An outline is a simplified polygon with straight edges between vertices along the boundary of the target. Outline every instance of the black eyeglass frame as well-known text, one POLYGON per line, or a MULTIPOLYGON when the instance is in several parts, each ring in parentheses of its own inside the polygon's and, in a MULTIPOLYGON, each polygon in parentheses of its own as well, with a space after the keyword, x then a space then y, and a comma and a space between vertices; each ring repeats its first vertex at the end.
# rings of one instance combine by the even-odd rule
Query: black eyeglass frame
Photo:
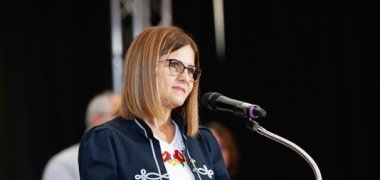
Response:
POLYGON ((194 66, 190 66, 186 67, 182 62, 176 59, 167 59, 165 60, 169 62, 168 67, 169 65, 169 70, 171 74, 177 76, 183 73, 185 70, 186 68, 188 71, 188 73, 192 79, 192 82, 194 82, 198 81, 201 75, 201 69, 194 66), (180 64, 182 68, 180 69, 176 68, 179 66, 172 66, 173 62, 178 63, 180 64), (171 69, 172 67, 176 69, 179 72, 175 72, 173 73, 171 69))

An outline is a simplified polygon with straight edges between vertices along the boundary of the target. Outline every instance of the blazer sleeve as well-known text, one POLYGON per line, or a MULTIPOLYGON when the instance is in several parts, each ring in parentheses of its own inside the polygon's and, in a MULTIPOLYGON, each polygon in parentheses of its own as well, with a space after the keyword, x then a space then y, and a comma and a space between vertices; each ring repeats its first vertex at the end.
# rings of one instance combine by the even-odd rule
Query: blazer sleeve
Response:
POLYGON ((78 160, 80 176, 81 180, 114 180, 118 179, 117 162, 115 154, 115 150, 114 141, 111 131, 104 126, 99 126, 94 128, 89 131, 83 136, 80 144, 78 160))
POLYGON ((223 158, 221 150, 219 145, 215 137, 209 129, 205 127, 201 127, 200 130, 200 131, 206 140, 206 141, 208 145, 209 152, 211 157, 214 168, 215 179, 220 180, 230 180, 230 176, 229 175, 225 164, 223 158))

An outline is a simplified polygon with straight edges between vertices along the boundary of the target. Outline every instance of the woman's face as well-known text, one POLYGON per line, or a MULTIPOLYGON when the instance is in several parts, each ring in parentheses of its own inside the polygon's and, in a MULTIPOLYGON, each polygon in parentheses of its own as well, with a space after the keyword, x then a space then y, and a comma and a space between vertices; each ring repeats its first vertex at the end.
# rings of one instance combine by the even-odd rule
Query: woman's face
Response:
POLYGON ((189 70, 185 68, 183 72, 172 73, 174 72, 173 68, 177 65, 181 66, 180 62, 186 67, 195 67, 194 60, 195 62, 195 57, 194 52, 190 45, 186 45, 181 48, 166 55, 161 56, 159 69, 158 73, 158 77, 162 82, 160 86, 161 97, 160 98, 163 103, 163 107, 169 110, 183 105, 183 104, 193 88, 193 83, 188 71, 189 70), (169 63, 168 58, 172 63, 170 68, 169 63), (172 68, 172 71, 169 69, 172 68))

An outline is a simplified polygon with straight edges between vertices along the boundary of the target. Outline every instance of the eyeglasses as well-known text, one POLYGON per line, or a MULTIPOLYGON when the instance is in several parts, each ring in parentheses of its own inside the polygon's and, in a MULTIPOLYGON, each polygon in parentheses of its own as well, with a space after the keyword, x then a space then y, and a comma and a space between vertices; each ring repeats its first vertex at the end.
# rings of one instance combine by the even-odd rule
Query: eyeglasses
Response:
POLYGON ((183 73, 185 70, 186 69, 188 70, 188 74, 190 78, 191 81, 194 82, 198 80, 201 74, 201 69, 197 69, 196 67, 192 66, 186 67, 181 61, 174 59, 167 59, 166 61, 170 62, 169 63, 169 70, 172 75, 177 76, 183 73))

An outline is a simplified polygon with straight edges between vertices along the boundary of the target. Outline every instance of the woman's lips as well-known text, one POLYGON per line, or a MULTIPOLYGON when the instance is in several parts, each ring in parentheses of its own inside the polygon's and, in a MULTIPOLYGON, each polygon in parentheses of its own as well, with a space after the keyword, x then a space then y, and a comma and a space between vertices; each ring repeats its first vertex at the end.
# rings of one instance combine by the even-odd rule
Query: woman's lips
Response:
POLYGON ((174 86, 173 88, 178 91, 180 91, 184 93, 186 92, 185 88, 178 86, 174 86))

